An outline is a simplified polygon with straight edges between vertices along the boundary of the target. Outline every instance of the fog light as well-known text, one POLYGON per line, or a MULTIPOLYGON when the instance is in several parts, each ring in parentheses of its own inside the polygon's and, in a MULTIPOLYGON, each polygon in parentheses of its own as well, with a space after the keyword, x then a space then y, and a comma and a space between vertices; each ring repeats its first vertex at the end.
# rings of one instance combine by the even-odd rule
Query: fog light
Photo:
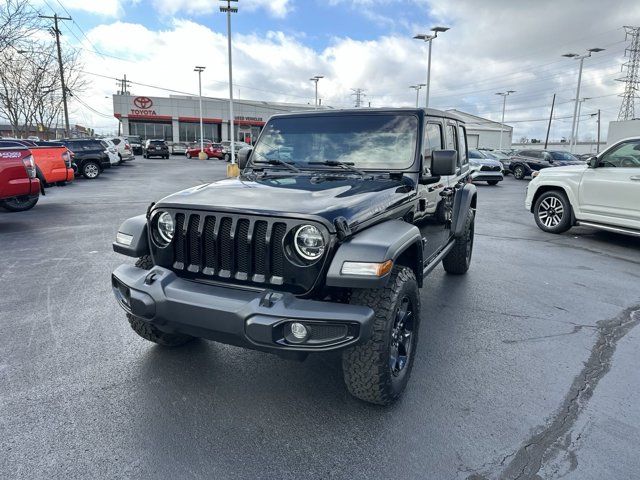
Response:
POLYGON ((305 339, 308 335, 308 330, 303 324, 295 322, 290 324, 290 328, 292 336, 296 339, 301 341, 305 339))

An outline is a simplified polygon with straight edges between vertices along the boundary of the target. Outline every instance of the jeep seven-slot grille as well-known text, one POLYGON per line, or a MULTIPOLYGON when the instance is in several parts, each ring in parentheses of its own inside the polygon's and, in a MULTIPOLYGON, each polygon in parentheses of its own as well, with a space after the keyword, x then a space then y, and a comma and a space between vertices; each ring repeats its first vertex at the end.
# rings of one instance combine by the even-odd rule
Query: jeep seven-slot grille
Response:
POLYGON ((285 257, 283 249, 283 240, 287 233, 287 223, 269 220, 253 220, 241 217, 221 215, 208 215, 177 213, 175 217, 174 260, 173 269, 179 271, 185 271, 203 278, 230 278, 246 281, 279 284, 283 283, 285 257))

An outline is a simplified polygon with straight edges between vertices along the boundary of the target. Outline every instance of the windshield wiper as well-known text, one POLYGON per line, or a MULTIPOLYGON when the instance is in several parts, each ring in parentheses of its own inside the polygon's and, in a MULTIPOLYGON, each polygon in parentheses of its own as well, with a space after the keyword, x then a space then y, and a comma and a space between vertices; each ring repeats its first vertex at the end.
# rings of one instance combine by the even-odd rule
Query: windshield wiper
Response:
POLYGON ((258 160, 252 159, 252 164, 264 164, 277 165, 281 165, 286 167, 292 171, 299 173, 302 171, 293 165, 283 160, 274 158, 268 158, 259 153, 254 152, 254 155, 258 155, 265 160, 258 160))
POLYGON ((353 172, 365 177, 365 173, 362 171, 353 167, 353 163, 343 162, 336 160, 323 160, 325 161, 307 162, 311 165, 317 165, 336 166, 344 169, 345 170, 353 172))

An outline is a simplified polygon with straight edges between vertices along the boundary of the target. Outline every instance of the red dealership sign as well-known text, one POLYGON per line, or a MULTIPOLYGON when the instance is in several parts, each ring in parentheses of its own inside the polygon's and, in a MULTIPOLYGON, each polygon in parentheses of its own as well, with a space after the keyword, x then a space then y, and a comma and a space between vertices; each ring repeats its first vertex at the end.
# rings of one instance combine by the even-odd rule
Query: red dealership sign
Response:
POLYGON ((133 102, 135 106, 141 109, 148 109, 153 106, 153 102, 150 98, 146 97, 136 97, 133 102))

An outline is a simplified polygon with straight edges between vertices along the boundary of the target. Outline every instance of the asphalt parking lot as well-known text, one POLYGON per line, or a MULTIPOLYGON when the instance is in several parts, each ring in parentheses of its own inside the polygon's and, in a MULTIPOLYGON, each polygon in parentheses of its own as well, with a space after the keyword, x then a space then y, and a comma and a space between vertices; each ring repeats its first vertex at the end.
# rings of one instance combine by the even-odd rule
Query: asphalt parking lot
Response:
POLYGON ((225 176, 224 161, 138 159, 109 170, 94 181, 79 179, 68 186, 49 189, 34 209, 23 213, 0 213, 0 473, 3 478, 336 478, 513 479, 517 478, 636 479, 640 466, 637 450, 640 438, 640 371, 637 367, 640 334, 640 240, 578 227, 559 237, 541 232, 523 206, 525 183, 509 177, 497 187, 480 186, 473 265, 466 277, 449 276, 438 266, 422 290, 423 313, 420 343, 411 381, 403 398, 391 408, 376 407, 351 398, 343 385, 339 355, 312 357, 302 364, 267 354, 201 341, 171 350, 148 343, 133 333, 111 293, 110 272, 121 263, 134 261, 115 254, 110 245, 122 220, 144 212, 149 203, 175 191, 225 176))

